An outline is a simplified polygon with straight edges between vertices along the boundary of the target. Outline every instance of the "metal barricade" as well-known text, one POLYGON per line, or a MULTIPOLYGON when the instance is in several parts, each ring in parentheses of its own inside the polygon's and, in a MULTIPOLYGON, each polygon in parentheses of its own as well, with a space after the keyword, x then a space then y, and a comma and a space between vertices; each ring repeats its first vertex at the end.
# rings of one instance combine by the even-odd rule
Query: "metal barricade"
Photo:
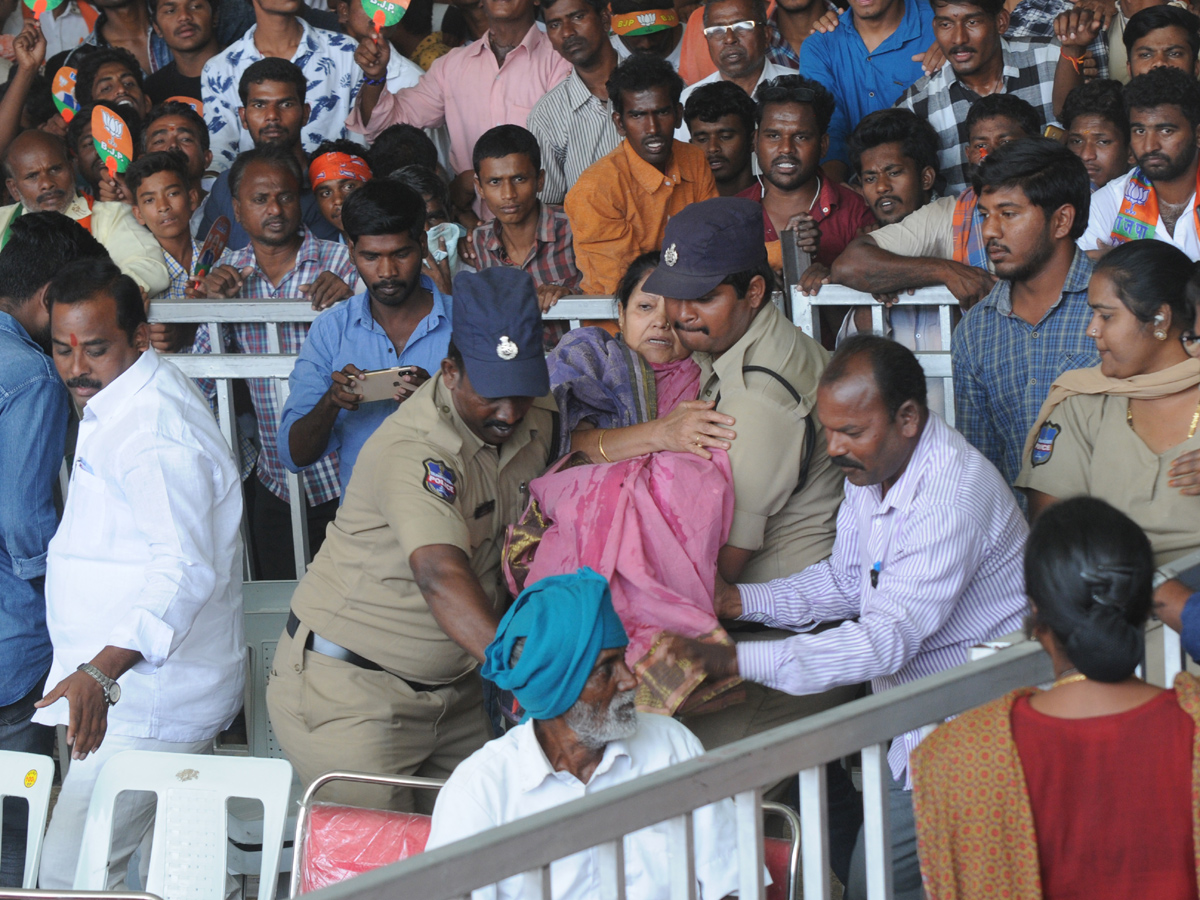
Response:
MULTIPOLYGON (((169 324, 203 324, 208 326, 213 354, 169 354, 170 360, 186 375, 195 379, 215 379, 218 413, 222 433, 237 458, 239 442, 232 400, 232 382, 239 379, 264 378, 275 382, 278 409, 282 410, 289 393, 288 380, 297 356, 281 352, 279 325, 286 323, 311 323, 320 313, 312 309, 307 298, 273 300, 229 300, 209 299, 156 301, 151 304, 149 316, 151 322, 169 324), (224 352, 220 325, 262 323, 267 330, 269 354, 232 354, 224 352)), ((610 320, 616 318, 616 304, 612 298, 571 296, 561 299, 543 318, 557 321, 566 320, 573 329, 584 320, 610 320)), ((303 574, 311 557, 307 524, 307 510, 300 476, 289 472, 287 476, 297 578, 303 574)), ((260 423, 260 427, 278 427, 279 423, 260 423)))
MULTIPOLYGON (((954 426, 954 393, 950 350, 953 312, 960 304, 944 286, 918 289, 913 295, 902 294, 896 304, 905 307, 937 307, 939 316, 938 330, 941 349, 917 351, 915 355, 929 378, 941 379, 944 387, 945 421, 954 426)), ((871 310, 873 334, 885 334, 884 307, 870 295, 844 286, 824 285, 816 296, 805 296, 797 289, 793 289, 791 298, 793 322, 807 334, 817 340, 821 339, 820 307, 827 306, 851 307, 869 306, 871 310)))
POLYGON ((800 772, 804 894, 806 900, 830 897, 824 766, 863 750, 868 896, 873 900, 890 899, 891 845, 887 819, 887 745, 893 736, 943 720, 995 698, 1015 687, 1044 682, 1053 677, 1050 660, 1036 643, 1024 642, 978 661, 759 734, 669 768, 314 892, 312 900, 391 900, 398 897, 443 900, 468 896, 473 890, 528 871, 541 887, 541 900, 551 900, 549 866, 553 861, 594 847, 600 849, 602 900, 624 898, 623 836, 661 822, 672 822, 668 843, 671 898, 696 898, 692 811, 733 796, 737 805, 737 849, 741 900, 763 900, 763 823, 759 811, 763 787, 800 772))

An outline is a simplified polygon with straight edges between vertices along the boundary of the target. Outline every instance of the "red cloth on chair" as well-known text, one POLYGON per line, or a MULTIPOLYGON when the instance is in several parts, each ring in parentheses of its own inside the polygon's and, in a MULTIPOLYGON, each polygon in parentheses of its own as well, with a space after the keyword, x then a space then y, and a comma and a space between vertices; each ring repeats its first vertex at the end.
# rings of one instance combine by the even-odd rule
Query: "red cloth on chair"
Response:
POLYGON ((1164 692, 1153 700, 1125 713, 1084 719, 1053 718, 1033 710, 1026 696, 1016 700, 1011 713, 1012 732, 1024 772, 1037 838, 1043 893, 1045 900, 1123 900, 1134 897, 1152 897, 1156 900, 1194 900, 1197 896, 1195 851, 1192 830, 1192 760, 1193 720, 1177 703, 1173 690, 1164 692))
POLYGON ((430 833, 431 818, 424 815, 317 803, 312 806, 307 833, 300 891, 306 893, 423 852, 430 833))
POLYGON ((766 888, 766 900, 791 900, 789 890, 791 874, 790 870, 792 846, 790 840, 766 837, 764 841, 764 859, 766 867, 770 874, 773 883, 766 888))

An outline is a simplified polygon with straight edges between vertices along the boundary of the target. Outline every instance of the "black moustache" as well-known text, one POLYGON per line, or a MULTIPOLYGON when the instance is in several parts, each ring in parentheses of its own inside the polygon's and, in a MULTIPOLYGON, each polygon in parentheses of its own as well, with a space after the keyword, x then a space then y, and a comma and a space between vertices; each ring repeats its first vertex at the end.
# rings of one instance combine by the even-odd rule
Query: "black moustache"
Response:
POLYGON ((844 469, 850 469, 865 470, 864 466, 851 460, 846 457, 832 457, 830 461, 835 465, 844 469))
POLYGON ((84 388, 100 390, 102 387, 101 383, 93 379, 86 376, 78 376, 66 381, 66 387, 70 389, 84 388))

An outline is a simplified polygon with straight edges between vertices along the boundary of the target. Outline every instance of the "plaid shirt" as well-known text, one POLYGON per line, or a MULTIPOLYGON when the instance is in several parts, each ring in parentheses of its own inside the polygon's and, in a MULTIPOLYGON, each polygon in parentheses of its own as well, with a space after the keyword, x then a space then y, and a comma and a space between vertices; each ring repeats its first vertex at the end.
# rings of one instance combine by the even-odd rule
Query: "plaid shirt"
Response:
MULTIPOLYGON (((162 254, 170 276, 170 282, 166 290, 152 297, 151 300, 170 300, 185 299, 188 287, 192 280, 191 273, 176 260, 172 254, 164 250, 162 254)), ((201 250, 200 246, 193 237, 192 243, 192 258, 193 262, 199 258, 201 250)))
MULTIPOLYGON (((930 122, 940 137, 940 172, 938 188, 942 193, 959 194, 968 185, 965 148, 968 138, 966 120, 969 107, 979 97, 957 79, 949 61, 936 73, 921 78, 904 93, 895 105, 910 110, 930 122)), ((1054 76, 1060 55, 1059 44, 1039 41, 1014 41, 1002 37, 1004 92, 1013 94, 1028 102, 1040 113, 1043 123, 1056 122, 1052 106, 1054 76)))
MULTIPOLYGON (((1010 23, 1004 35, 1009 38, 1051 40, 1055 38, 1054 21, 1059 14, 1076 9, 1076 5, 1066 0, 1021 0, 1010 16, 1010 23)), ((1109 52, 1106 30, 1101 30, 1087 48, 1093 55, 1099 68, 1099 78, 1109 78, 1109 52)))
MULTIPOLYGON (((782 36, 777 26, 777 9, 771 11, 767 19, 769 40, 767 51, 767 59, 774 64, 798 71, 800 66, 799 55, 787 40, 782 36)), ((823 0, 826 10, 838 14, 841 10, 829 0, 823 0)))
POLYGON ((999 280, 988 296, 966 313, 952 336, 952 358, 956 424, 965 437, 996 466, 1010 485, 1020 473, 1023 443, 1055 379, 1065 371, 1097 365, 1100 361, 1094 342, 1085 332, 1092 313, 1087 304, 1087 289, 1093 266, 1086 254, 1077 248, 1059 299, 1035 326, 1013 314, 1010 281, 999 280))
MULTIPOLYGON (((312 283, 322 272, 331 271, 349 285, 354 285, 358 276, 347 249, 340 243, 318 240, 305 228, 293 269, 282 278, 278 286, 274 286, 258 266, 252 244, 239 250, 226 251, 217 263, 239 269, 254 269, 244 282, 238 299, 288 299, 301 297, 300 285, 312 283)), ((282 501, 290 503, 285 469, 279 457, 277 443, 280 415, 275 382, 270 379, 247 379, 259 425, 260 452, 257 463, 258 478, 282 501)), ((329 454, 306 470, 302 477, 309 504, 316 505, 337 498, 340 492, 336 454, 329 454)), ((267 326, 261 322, 223 326, 223 341, 226 353, 269 354, 267 326)), ((281 323, 279 327, 280 351, 286 354, 298 354, 310 328, 307 323, 281 323)), ((207 325, 200 325, 192 352, 211 353, 212 347, 207 325)))
MULTIPOLYGON (((531 275, 536 285, 560 285, 577 292, 583 277, 576 265, 571 228, 566 213, 541 202, 538 220, 535 244, 519 267, 531 275)), ((478 258, 480 269, 496 266, 518 267, 509 257, 501 239, 501 224, 496 218, 474 229, 472 243, 478 258)))
MULTIPOLYGON (((170 284, 166 290, 151 298, 151 300, 172 300, 185 299, 187 290, 193 279, 191 272, 183 266, 168 252, 164 250, 163 255, 170 277, 170 284)), ((239 474, 242 480, 246 479, 253 470, 257 459, 258 451, 250 437, 239 429, 238 433, 239 445, 239 474)), ((215 416, 220 419, 216 400, 215 379, 195 379, 196 384, 208 400, 215 416)), ((193 238, 191 250, 193 262, 200 257, 201 247, 193 238)), ((185 348, 180 352, 192 352, 193 348, 185 348)))

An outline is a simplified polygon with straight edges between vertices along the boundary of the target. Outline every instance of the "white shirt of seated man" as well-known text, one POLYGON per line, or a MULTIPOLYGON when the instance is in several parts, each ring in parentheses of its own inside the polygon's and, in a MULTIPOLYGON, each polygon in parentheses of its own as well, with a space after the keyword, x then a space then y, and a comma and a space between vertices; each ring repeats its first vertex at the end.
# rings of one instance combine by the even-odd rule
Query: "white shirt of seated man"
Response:
MULTIPOLYGON (((637 679, 624 662, 625 636, 612 606, 606 581, 588 568, 576 574, 546 578, 526 590, 502 621, 495 640, 488 648, 483 675, 514 692, 529 715, 523 723, 474 753, 456 769, 437 798, 427 850, 443 846, 701 755, 704 747, 688 729, 669 717, 636 712, 634 701, 637 679), (602 630, 605 617, 610 623, 606 635, 620 631, 620 641, 594 638, 575 659, 566 659, 580 629, 602 630), (599 613, 562 601, 561 590, 598 595, 583 603, 599 613)), ((694 851, 701 900, 718 900, 738 890, 737 844, 734 802, 727 799, 694 812, 694 851)), ((624 837, 626 898, 644 900, 669 897, 667 823, 660 823, 624 837)), ((550 864, 554 900, 583 900, 600 895, 600 851, 593 847, 550 864)), ((526 873, 474 891, 472 900, 511 900, 540 897, 537 875, 526 873)))

